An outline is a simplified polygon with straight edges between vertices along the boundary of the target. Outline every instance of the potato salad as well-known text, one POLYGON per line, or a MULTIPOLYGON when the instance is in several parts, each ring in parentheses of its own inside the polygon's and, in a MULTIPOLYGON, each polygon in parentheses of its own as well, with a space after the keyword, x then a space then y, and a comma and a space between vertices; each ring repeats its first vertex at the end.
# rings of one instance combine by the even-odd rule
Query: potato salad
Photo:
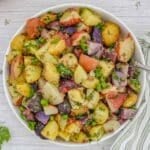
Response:
POLYGON ((136 105, 141 87, 139 80, 139 76, 140 72, 133 65, 133 57, 135 49, 135 43, 129 32, 124 36, 119 25, 103 18, 98 14, 88 8, 70 8, 60 12, 47 12, 37 17, 28 20, 23 32, 15 36, 11 43, 11 50, 7 56, 7 60, 9 72, 8 79, 8 88, 12 99, 12 103, 17 107, 21 117, 27 124, 30 129, 35 131, 35 133, 43 139, 56 140, 61 140, 76 143, 83 143, 100 140, 103 136, 116 130, 127 120, 133 118, 136 112, 136 105))

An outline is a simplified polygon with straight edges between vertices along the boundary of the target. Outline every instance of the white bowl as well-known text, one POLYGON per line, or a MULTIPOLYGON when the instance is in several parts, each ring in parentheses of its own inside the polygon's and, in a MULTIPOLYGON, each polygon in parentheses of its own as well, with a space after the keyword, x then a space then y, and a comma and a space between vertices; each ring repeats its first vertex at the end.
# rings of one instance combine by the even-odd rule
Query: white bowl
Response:
MULTIPOLYGON (((41 11, 35 15, 30 18, 35 17, 36 17, 48 11, 54 11, 59 12, 71 7, 86 7, 91 9, 101 15, 104 20, 107 20, 112 21, 118 24, 121 28, 123 35, 128 35, 126 34, 130 33, 135 42, 136 48, 135 55, 135 59, 142 63, 143 64, 145 64, 144 57, 140 46, 135 36, 131 30, 119 19, 110 13, 106 11, 101 8, 91 5, 86 4, 74 3, 67 3, 69 4, 64 4, 55 6, 45 9, 41 11)), ((20 117, 19 112, 15 106, 12 103, 10 94, 8 90, 7 77, 8 79, 8 66, 5 57, 3 67, 3 83, 5 94, 7 98, 9 104, 12 110, 20 122, 28 129, 33 133, 35 133, 29 129, 25 121, 23 121, 20 117)), ((114 132, 104 136, 103 138, 98 141, 95 142, 95 141, 89 143, 77 144, 69 142, 57 141, 48 141, 49 143, 53 143, 66 146, 85 146, 91 144, 98 144, 96 143, 103 144, 104 142, 108 142, 106 141, 111 138, 128 125, 129 127, 130 123, 130 121, 126 121, 119 129, 114 132)), ((141 70, 140 79, 141 87, 142 85, 141 91, 139 95, 139 99, 137 104, 137 108, 139 108, 142 103, 142 99, 144 92, 146 81, 146 76, 145 72, 141 70)), ((16 35, 20 33, 24 30, 25 24, 26 23, 25 21, 21 27, 20 27, 16 33, 12 38, 12 40, 15 36, 16 35)), ((7 55, 10 50, 10 42, 7 50, 5 54, 7 55)), ((140 114, 138 113, 135 115, 137 116, 140 114)))

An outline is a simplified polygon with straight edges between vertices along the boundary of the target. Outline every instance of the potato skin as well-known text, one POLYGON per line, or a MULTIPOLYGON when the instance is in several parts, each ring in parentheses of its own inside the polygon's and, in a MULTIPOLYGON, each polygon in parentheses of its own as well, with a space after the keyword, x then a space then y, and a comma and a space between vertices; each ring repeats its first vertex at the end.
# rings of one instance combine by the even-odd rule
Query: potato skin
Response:
POLYGON ((102 35, 103 41, 106 46, 110 46, 116 42, 119 38, 120 34, 120 30, 118 25, 114 23, 110 22, 106 22, 105 25, 104 30, 103 28, 102 35))

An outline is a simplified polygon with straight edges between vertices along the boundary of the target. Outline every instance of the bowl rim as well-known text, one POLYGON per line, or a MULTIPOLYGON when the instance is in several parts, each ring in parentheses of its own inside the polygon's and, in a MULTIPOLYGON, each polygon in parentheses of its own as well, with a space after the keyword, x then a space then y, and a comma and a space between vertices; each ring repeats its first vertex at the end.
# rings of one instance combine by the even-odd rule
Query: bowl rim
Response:
MULTIPOLYGON (((118 21, 121 25, 122 26, 130 33, 136 44, 138 50, 139 50, 141 62, 144 64, 145 64, 144 56, 139 43, 133 32, 132 32, 124 22, 114 15, 108 11, 107 11, 100 7, 98 7, 92 4, 76 3, 64 3, 59 5, 51 6, 49 7, 41 10, 30 17, 25 19, 23 23, 21 25, 13 35, 9 41, 8 47, 6 51, 4 56, 3 69, 3 83, 4 93, 6 97, 8 103, 11 109, 17 118, 21 123, 26 128, 33 134, 35 135, 34 131, 31 131, 28 127, 26 123, 21 118, 17 112, 14 107, 15 107, 12 103, 8 89, 7 83, 6 72, 7 69, 6 68, 7 65, 6 56, 10 50, 10 44, 12 40, 16 35, 20 33, 25 26, 27 20, 31 18, 36 17, 50 10, 55 10, 60 9, 64 7, 67 7, 64 9, 71 7, 86 7, 95 10, 95 11, 98 10, 105 14, 106 14, 113 19, 118 21)), ((113 137, 127 126, 128 125, 129 127, 131 123, 129 122, 133 122, 137 117, 140 114, 141 110, 140 112, 138 107, 138 111, 136 115, 132 121, 130 120, 126 121, 123 125, 119 126, 121 127, 109 135, 105 137, 104 137, 98 141, 94 141, 86 143, 79 143, 81 144, 75 143, 63 142, 48 140, 48 143, 50 143, 62 146, 78 147, 92 145, 98 144, 102 144, 113 137)), ((143 87, 141 91, 141 98, 138 100, 142 102, 142 96, 143 98, 146 82, 146 74, 144 71, 143 74, 144 81, 142 81, 143 83, 143 87)))

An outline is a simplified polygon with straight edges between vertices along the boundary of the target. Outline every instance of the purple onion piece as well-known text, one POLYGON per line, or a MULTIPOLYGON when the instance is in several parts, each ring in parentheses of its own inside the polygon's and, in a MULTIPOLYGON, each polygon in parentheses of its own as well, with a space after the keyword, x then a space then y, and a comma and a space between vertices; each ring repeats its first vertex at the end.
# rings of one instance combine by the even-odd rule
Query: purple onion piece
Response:
POLYGON ((100 30, 98 28, 94 27, 92 34, 92 38, 94 42, 102 43, 102 38, 100 30))
POLYGON ((33 113, 29 110, 31 109, 25 109, 23 112, 23 114, 26 118, 27 120, 34 121, 35 120, 34 117, 33 113))
POLYGON ((117 58, 117 52, 116 54, 115 50, 106 49, 103 51, 102 58, 104 58, 111 61, 115 63, 117 58))
POLYGON ((76 32, 76 27, 66 27, 65 29, 64 27, 62 31, 70 35, 71 35, 76 32))
POLYGON ((122 63, 118 63, 116 66, 116 69, 123 73, 126 77, 128 76, 129 64, 122 63))
POLYGON ((41 112, 37 112, 35 115, 35 118, 40 122, 44 124, 44 125, 47 124, 48 120, 49 120, 50 116, 46 115, 45 114, 42 110, 41 112))
POLYGON ((130 109, 126 108, 123 108, 121 111, 120 115, 120 119, 127 120, 127 119, 131 119, 135 116, 136 112, 136 110, 132 109, 128 108, 130 109))
POLYGON ((117 87, 121 87, 119 88, 124 87, 127 85, 127 78, 125 74, 119 71, 115 71, 112 76, 112 83, 117 87))
POLYGON ((59 90, 61 91, 59 92, 65 93, 69 90, 73 88, 75 88, 79 86, 72 80, 67 79, 63 79, 62 81, 61 79, 59 90))

